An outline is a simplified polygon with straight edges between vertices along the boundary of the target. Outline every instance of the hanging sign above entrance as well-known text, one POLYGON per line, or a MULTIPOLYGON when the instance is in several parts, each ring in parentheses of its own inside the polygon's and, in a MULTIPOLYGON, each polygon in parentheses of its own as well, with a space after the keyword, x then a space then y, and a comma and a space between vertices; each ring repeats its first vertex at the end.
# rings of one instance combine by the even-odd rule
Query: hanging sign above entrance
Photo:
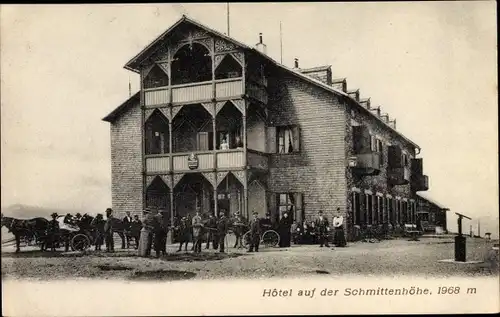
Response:
POLYGON ((199 162, 197 155, 193 153, 191 153, 188 157, 188 165, 189 169, 193 170, 198 168, 199 162))

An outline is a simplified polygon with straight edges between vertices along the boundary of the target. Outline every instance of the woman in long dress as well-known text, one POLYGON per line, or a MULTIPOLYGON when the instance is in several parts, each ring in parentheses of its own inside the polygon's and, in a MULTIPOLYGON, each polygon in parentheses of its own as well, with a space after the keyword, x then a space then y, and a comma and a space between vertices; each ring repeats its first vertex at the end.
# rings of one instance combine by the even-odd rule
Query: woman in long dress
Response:
POLYGON ((291 218, 288 217, 288 213, 286 212, 285 212, 280 220, 279 225, 280 245, 280 247, 290 247, 291 245, 291 225, 292 223, 291 218))
POLYGON ((340 214, 340 210, 338 207, 337 212, 337 216, 333 218, 335 219, 333 221, 335 229, 334 236, 334 244, 338 247, 345 247, 346 245, 347 244, 343 227, 343 218, 340 214))

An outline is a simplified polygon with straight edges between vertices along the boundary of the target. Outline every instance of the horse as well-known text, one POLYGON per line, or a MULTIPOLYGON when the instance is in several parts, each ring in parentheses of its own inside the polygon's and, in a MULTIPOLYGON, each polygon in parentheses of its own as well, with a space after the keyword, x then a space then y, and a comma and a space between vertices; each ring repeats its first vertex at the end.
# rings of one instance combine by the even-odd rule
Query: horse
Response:
POLYGON ((42 217, 38 217, 24 220, 11 217, 4 217, 2 214, 1 219, 1 227, 5 226, 15 237, 16 245, 16 253, 20 252, 20 243, 21 237, 26 237, 31 238, 34 234, 36 238, 44 236, 47 229, 49 221, 42 217))
POLYGON ((126 249, 126 245, 125 240, 126 242, 126 237, 129 233, 127 231, 127 227, 124 222, 120 219, 112 216, 111 221, 111 229, 115 234, 115 232, 120 236, 122 243, 121 247, 122 249, 126 249))

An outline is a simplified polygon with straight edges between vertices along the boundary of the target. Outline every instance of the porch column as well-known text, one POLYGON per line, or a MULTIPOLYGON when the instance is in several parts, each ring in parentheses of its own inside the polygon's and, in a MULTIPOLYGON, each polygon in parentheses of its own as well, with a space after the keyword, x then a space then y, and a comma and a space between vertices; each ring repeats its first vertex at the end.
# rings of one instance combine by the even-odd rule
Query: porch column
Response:
POLYGON ((243 187, 244 185, 243 192, 244 196, 243 207, 244 211, 243 211, 247 218, 247 219, 251 219, 250 218, 248 207, 248 170, 245 170, 244 176, 244 180, 243 187))
POLYGON ((246 101, 244 101, 245 113, 242 117, 243 129, 243 148, 244 152, 243 159, 243 165, 246 169, 247 163, 247 126, 246 107, 246 101))
MULTIPOLYGON (((171 185, 172 187, 170 189, 170 223, 172 227, 174 224, 174 187, 175 187, 174 183, 173 174, 170 175, 171 181, 171 185)), ((171 230, 169 230, 172 244, 174 243, 173 235, 173 231, 171 230)))
POLYGON ((214 102, 213 105, 212 127, 213 137, 213 154, 214 158, 213 160, 214 165, 213 167, 215 171, 217 167, 217 163, 216 144, 216 114, 217 116, 216 109, 216 102, 214 102))
POLYGON ((217 189, 217 185, 215 185, 214 188, 213 192, 214 198, 214 216, 217 217, 218 215, 218 204, 217 189))

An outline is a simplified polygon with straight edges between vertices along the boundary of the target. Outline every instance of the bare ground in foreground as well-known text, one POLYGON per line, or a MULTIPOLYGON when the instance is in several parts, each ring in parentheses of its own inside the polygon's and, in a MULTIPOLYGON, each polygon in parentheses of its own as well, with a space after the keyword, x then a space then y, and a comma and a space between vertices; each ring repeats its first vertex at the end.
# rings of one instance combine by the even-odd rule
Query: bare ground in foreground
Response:
MULTIPOLYGON (((205 250, 199 255, 184 252, 176 253, 177 245, 168 245, 169 256, 159 258, 139 258, 135 250, 117 250, 114 254, 90 251, 84 254, 76 252, 65 253, 61 252, 52 253, 26 248, 19 254, 15 254, 12 247, 2 248, 2 279, 15 278, 24 278, 44 280, 84 278, 142 280, 157 280, 245 278, 296 277, 324 274, 334 275, 395 276, 401 275, 438 277, 449 276, 482 276, 491 274, 476 264, 465 264, 443 263, 437 261, 454 258, 454 245, 452 239, 439 239, 423 238, 419 241, 410 241, 403 239, 383 241, 379 243, 352 243, 346 248, 321 248, 317 245, 295 246, 286 249, 272 248, 262 248, 260 253, 248 253, 243 249, 230 248, 226 254, 220 254, 213 250, 205 250)), ((467 261, 483 260, 485 254, 493 243, 482 239, 467 239, 467 261)))

